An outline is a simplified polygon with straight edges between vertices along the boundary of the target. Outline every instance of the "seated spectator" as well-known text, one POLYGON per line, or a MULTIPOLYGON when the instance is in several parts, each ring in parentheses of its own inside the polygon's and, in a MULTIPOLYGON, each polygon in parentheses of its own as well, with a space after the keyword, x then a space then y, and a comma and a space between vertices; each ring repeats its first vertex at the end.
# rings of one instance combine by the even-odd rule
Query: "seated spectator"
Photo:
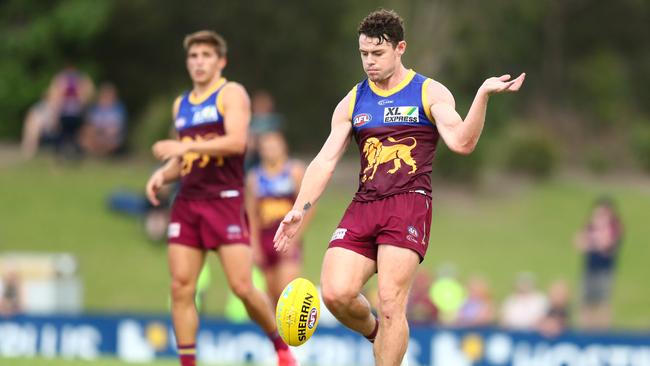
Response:
POLYGON ((561 279, 557 281, 553 282, 549 289, 548 298, 549 296, 549 306, 546 314, 539 325, 539 331, 547 337, 554 337, 560 334, 568 327, 569 319, 570 291, 567 283, 561 279))
POLYGON ((86 120, 81 132, 80 143, 85 152, 97 156, 103 156, 116 153, 123 146, 125 138, 126 117, 126 111, 123 105, 119 100, 116 88, 112 84, 106 83, 99 88, 97 103, 90 107, 86 117, 86 120))
POLYGON ((25 158, 29 159, 35 156, 40 146, 52 144, 54 147, 58 142, 60 132, 59 127, 58 111, 61 103, 61 98, 54 88, 48 88, 41 100, 36 103, 29 109, 24 122, 21 147, 22 153, 25 158))
POLYGON ((514 293, 508 296, 502 306, 501 313, 501 325, 507 329, 516 330, 534 330, 548 311, 548 302, 546 296, 541 292, 537 290, 534 278, 531 273, 522 273, 517 276, 514 293))
POLYGON ((495 311, 490 292, 489 287, 485 279, 478 277, 474 277, 469 280, 467 287, 468 295, 460 309, 456 321, 456 325, 463 327, 471 327, 486 326, 492 324, 495 318, 495 311))
POLYGON ((438 319, 438 310, 429 295, 429 289, 432 283, 432 278, 430 274, 424 271, 420 271, 416 273, 412 286, 407 305, 407 317, 409 321, 415 324, 427 324, 436 323, 438 319))
POLYGON ((59 137, 57 141, 57 152, 64 157, 73 159, 79 157, 81 152, 79 144, 80 130, 83 124, 83 119, 84 113, 88 104, 93 97, 95 88, 93 82, 87 74, 77 69, 74 64, 68 62, 63 70, 56 74, 53 79, 50 87, 54 90, 56 94, 61 96, 60 108, 58 108, 59 137))

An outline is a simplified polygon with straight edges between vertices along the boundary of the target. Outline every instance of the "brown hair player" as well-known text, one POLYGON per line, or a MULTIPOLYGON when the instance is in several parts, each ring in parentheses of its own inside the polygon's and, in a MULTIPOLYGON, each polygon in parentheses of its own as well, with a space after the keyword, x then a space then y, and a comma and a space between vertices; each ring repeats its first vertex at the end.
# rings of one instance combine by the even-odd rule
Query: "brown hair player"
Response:
POLYGON ((379 10, 367 15, 358 28, 360 57, 367 79, 359 83, 340 101, 333 113, 330 134, 319 153, 308 167, 292 211, 287 214, 275 237, 277 250, 285 250, 300 227, 305 213, 319 199, 350 139, 353 135, 361 153, 361 167, 358 190, 331 239, 323 263, 321 279, 322 294, 327 307, 343 324, 374 341, 375 365, 399 365, 406 351, 409 332, 405 313, 408 293, 419 263, 423 260, 428 246, 431 217, 431 166, 439 136, 443 139, 452 151, 462 154, 470 154, 476 146, 484 124, 488 99, 491 94, 518 91, 524 80, 525 74, 511 80, 510 75, 488 78, 480 87, 465 119, 458 114, 452 94, 440 83, 406 68, 401 61, 407 47, 401 18, 393 11, 379 10), (373 317, 367 300, 361 293, 362 287, 375 272, 378 276, 379 319, 373 317))
POLYGON ((150 177, 146 187, 149 200, 157 206, 156 192, 166 183, 180 178, 181 187, 172 209, 168 233, 168 258, 171 275, 172 315, 181 366, 195 366, 195 343, 199 320, 194 301, 196 282, 208 251, 216 251, 231 289, 242 301, 251 319, 258 323, 274 344, 280 366, 289 366, 297 364, 286 344, 279 338, 273 312, 267 297, 252 285, 252 252, 249 242, 249 233, 243 195, 244 180, 243 161, 251 112, 248 94, 240 84, 228 81, 221 75, 226 63, 226 43, 222 37, 211 31, 200 31, 186 36, 184 44, 187 53, 186 64, 194 88, 176 99, 173 108, 173 117, 179 139, 158 141, 153 147, 154 157, 168 162, 150 177))

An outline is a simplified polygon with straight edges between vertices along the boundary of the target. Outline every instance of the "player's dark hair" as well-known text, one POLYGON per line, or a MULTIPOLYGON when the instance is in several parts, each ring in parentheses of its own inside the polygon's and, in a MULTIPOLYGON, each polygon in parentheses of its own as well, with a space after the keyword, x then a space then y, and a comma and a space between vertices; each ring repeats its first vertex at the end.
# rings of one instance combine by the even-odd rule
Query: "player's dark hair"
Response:
POLYGON ((186 36, 183 43, 185 50, 188 51, 190 47, 196 44, 208 44, 212 45, 215 49, 219 57, 225 57, 227 52, 227 44, 224 38, 216 32, 208 30, 202 30, 193 33, 186 36))
POLYGON ((359 35, 364 35, 370 38, 375 38, 379 39, 378 44, 380 44, 384 41, 391 43, 392 47, 395 48, 399 42, 404 40, 404 31, 402 18, 393 10, 379 9, 374 11, 364 18, 359 25, 358 30, 359 35))

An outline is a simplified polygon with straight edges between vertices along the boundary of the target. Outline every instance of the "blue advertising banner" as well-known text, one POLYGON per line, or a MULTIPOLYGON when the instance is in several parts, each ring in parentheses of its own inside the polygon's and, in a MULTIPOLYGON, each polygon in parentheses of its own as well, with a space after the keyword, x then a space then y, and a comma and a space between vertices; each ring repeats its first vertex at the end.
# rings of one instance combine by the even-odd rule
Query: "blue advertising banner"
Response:
MULTIPOLYGON (((536 333, 510 332, 495 328, 475 329, 448 329, 413 326, 407 355, 410 366, 650 366, 650 333, 608 333, 592 334, 569 332, 553 338, 547 338, 536 333)), ((0 357, 61 357, 91 360, 108 355, 132 362, 146 362, 158 358, 175 356, 175 342, 169 318, 165 316, 123 315, 83 315, 79 316, 23 316, 0 319, 0 357)), ((235 324, 221 319, 202 319, 202 325, 197 338, 198 359, 205 364, 240 363, 249 362, 258 365, 274 365, 276 361, 272 346, 263 333, 253 324, 235 324)), ((330 366, 335 365, 373 366, 371 345, 363 338, 342 327, 319 326, 311 340, 294 351, 304 365, 330 366)))

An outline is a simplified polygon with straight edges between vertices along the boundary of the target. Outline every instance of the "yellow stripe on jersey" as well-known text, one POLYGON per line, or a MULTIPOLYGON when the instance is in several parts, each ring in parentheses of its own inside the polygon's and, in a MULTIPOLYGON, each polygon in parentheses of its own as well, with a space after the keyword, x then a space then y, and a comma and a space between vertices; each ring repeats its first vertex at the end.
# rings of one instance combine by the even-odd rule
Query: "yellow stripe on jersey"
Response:
POLYGON ((194 348, 190 348, 192 349, 178 349, 177 353, 180 355, 195 355, 196 353, 196 349, 194 348))
POLYGON ((368 83, 372 91, 376 94, 382 97, 387 97, 398 92, 408 85, 413 78, 416 74, 414 70, 409 69, 407 74, 405 78, 397 85, 389 90, 385 90, 381 89, 372 81, 368 80, 368 83))
POLYGON ((223 85, 225 84, 226 80, 226 79, 222 77, 214 84, 207 90, 199 96, 195 95, 194 91, 190 92, 189 97, 189 102, 193 104, 199 104, 203 102, 212 94, 216 91, 223 85))
POLYGON ((176 119, 179 111, 181 100, 182 102, 182 96, 178 96, 175 100, 173 104, 173 106, 172 115, 174 120, 176 119))
POLYGON ((426 115, 430 122, 435 125, 435 120, 432 114, 431 113, 431 105, 429 104, 427 90, 428 86, 432 81, 433 80, 427 78, 423 83, 422 86, 422 104, 426 115))
POLYGON ((223 116, 224 114, 224 110, 223 99, 222 97, 224 93, 220 92, 217 96, 216 103, 217 109, 220 115, 223 116))
POLYGON ((350 92, 349 108, 348 115, 349 120, 352 121, 354 108, 356 103, 356 99, 357 89, 358 85, 355 85, 350 92))

